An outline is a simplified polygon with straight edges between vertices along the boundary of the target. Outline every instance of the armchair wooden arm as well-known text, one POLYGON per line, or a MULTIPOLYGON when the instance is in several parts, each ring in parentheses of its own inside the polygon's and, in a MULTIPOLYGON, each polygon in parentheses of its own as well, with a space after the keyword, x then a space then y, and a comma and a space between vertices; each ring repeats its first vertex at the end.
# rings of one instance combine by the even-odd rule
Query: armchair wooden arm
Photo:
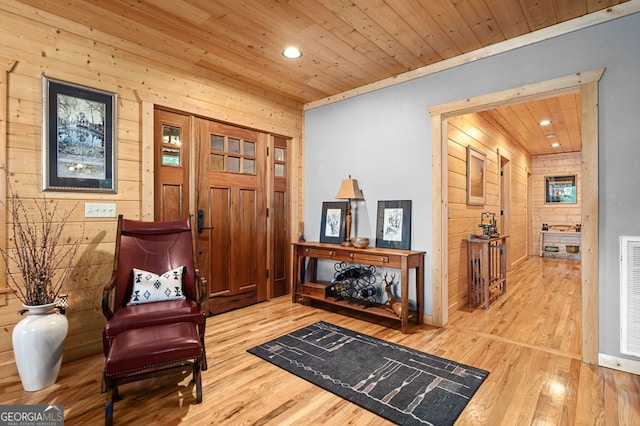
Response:
POLYGON ((116 284, 116 276, 117 275, 113 274, 110 281, 105 285, 103 289, 101 303, 102 308, 102 312, 107 321, 113 317, 114 313, 112 307, 113 302, 112 297, 116 284))
POLYGON ((196 268, 195 272, 195 276, 197 288, 197 292, 196 293, 198 296, 196 301, 201 308, 204 308, 204 303, 206 299, 207 282, 206 278, 202 277, 200 274, 199 269, 196 268))

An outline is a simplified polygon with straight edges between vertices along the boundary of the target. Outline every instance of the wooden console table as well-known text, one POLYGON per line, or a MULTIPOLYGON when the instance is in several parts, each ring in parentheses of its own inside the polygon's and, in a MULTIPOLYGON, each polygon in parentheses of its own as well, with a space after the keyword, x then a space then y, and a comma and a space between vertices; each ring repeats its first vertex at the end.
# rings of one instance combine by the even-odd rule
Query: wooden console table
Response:
POLYGON ((484 305, 485 309, 489 308, 492 290, 497 290, 505 294, 507 289, 506 268, 506 239, 508 235, 486 239, 477 238, 465 240, 467 244, 468 262, 468 306, 484 305))
POLYGON ((294 260, 292 299, 293 303, 307 299, 315 300, 381 317, 394 319, 400 322, 403 333, 407 333, 408 320, 413 317, 418 325, 422 324, 423 308, 423 284, 424 252, 416 251, 376 248, 369 248, 361 249, 333 244, 306 242, 294 243, 295 262, 294 260), (317 259, 324 259, 339 262, 378 266, 400 270, 401 300, 402 310, 400 316, 380 306, 366 306, 350 300, 343 300, 324 293, 321 289, 331 283, 317 283, 317 259), (416 269, 416 311, 409 311, 409 271, 412 267, 416 269), (304 273, 300 266, 309 258, 310 281, 303 283, 304 273))

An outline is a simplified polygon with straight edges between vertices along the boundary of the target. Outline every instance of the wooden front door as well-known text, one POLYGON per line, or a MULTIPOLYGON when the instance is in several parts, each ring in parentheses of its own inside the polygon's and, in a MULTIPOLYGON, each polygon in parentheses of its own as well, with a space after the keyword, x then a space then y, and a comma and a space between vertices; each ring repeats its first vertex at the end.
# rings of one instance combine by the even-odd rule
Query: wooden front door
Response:
POLYGON ((209 312, 215 314, 267 300, 267 247, 266 150, 268 135, 258 132, 202 119, 196 118, 194 127, 197 134, 196 177, 196 206, 205 228, 199 235, 198 247, 200 268, 209 281, 209 312))
POLYGON ((194 228, 200 224, 203 229, 198 233, 197 253, 200 272, 208 280, 208 310, 213 314, 249 305, 288 293, 289 250, 288 191, 289 140, 279 136, 274 136, 184 114, 157 109, 155 113, 155 183, 154 188, 155 220, 173 220, 191 216, 194 228))

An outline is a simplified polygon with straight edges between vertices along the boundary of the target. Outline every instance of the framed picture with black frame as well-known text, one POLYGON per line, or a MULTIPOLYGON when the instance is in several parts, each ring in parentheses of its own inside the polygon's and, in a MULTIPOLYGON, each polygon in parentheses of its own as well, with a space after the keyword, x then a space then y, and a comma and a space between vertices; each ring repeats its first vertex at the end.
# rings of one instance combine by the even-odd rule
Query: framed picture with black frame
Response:
POLYGON ((404 249, 411 250, 411 210, 412 200, 400 200, 398 201, 378 201, 377 218, 376 247, 385 248, 404 249))
POLYGON ((545 203, 577 203, 577 196, 576 175, 566 175, 562 176, 545 176, 545 203))
POLYGON ((323 202, 322 211, 320 237, 320 242, 325 243, 334 243, 339 244, 345 241, 346 227, 346 221, 347 201, 343 202, 323 202))
POLYGON ((43 191, 79 191, 117 193, 116 182, 116 141, 116 111, 117 101, 116 94, 54 79, 43 76, 43 130, 42 134, 43 170, 43 191))

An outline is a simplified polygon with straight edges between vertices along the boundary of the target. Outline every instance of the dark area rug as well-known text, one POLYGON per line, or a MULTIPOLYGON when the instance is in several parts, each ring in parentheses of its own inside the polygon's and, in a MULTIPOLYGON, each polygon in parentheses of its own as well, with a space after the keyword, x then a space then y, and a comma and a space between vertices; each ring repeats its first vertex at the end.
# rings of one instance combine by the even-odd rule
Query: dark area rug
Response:
POLYGON ((487 371, 468 366, 323 322, 318 322, 250 349, 249 352, 376 414, 400 425, 453 425, 464 408, 488 375, 487 371))

